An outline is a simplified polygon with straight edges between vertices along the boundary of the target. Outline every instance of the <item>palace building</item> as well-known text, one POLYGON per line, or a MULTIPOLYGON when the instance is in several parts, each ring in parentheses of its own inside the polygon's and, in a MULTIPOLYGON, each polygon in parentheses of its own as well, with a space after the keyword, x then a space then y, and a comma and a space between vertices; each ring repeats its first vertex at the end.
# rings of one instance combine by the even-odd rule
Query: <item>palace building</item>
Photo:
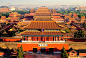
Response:
POLYGON ((57 24, 53 21, 30 21, 32 22, 28 25, 23 28, 27 30, 23 32, 22 32, 19 34, 17 35, 25 36, 25 40, 26 39, 29 37, 31 39, 27 39, 31 41, 31 40, 36 41, 55 41, 58 40, 56 41, 61 40, 63 41, 64 40, 63 37, 65 36, 62 36, 66 34, 66 33, 59 30, 64 28, 62 27, 58 26, 60 25, 55 25, 57 24), (37 39, 37 37, 38 37, 38 38, 37 39), (41 37, 42 37, 42 38, 41 39, 41 37))
POLYGON ((34 17, 34 21, 32 21, 27 25, 22 28, 26 31, 21 32, 18 34, 16 35, 19 36, 23 36, 24 38, 21 42, 23 43, 19 43, 18 46, 19 48, 22 44, 23 48, 24 51, 28 51, 31 52, 29 51, 38 52, 38 51, 45 52, 53 52, 60 51, 63 47, 64 46, 67 51, 68 49, 68 43, 65 42, 64 37, 72 37, 72 34, 71 33, 67 33, 64 31, 64 27, 58 24, 54 21, 51 20, 51 13, 49 9, 45 7, 40 7, 35 13, 34 17))
MULTIPOLYGON (((64 47, 67 51, 69 47, 68 43, 63 39, 66 38, 72 38, 74 37, 72 33, 66 33, 65 30, 64 26, 61 25, 52 20, 53 15, 52 14, 50 10, 46 7, 41 7, 37 10, 36 11, 33 16, 33 18, 28 17, 31 19, 34 19, 30 21, 31 20, 24 22, 26 21, 20 22, 15 26, 13 26, 21 29, 24 31, 18 32, 17 32, 15 37, 5 37, 4 36, 3 41, 15 42, 16 41, 22 41, 16 45, 18 46, 16 47, 21 47, 22 44, 23 50, 24 51, 32 52, 36 52, 40 51, 44 53, 46 52, 46 53, 50 52, 48 53, 54 53, 56 52, 61 53, 60 50, 64 47), (18 26, 21 25, 23 26, 18 26)), ((17 31, 17 29, 13 28, 12 28, 8 31, 17 31)), ((19 13, 15 13, 16 15, 19 13)), ((13 16, 15 15, 10 14, 13 16)), ((12 20, 14 20, 13 18, 12 20)))
POLYGON ((34 16, 34 20, 37 21, 51 21, 51 15, 52 15, 50 11, 47 7, 41 7, 35 12, 34 16))
POLYGON ((53 21, 31 21, 31 23, 30 23, 26 26, 23 28, 27 31, 21 32, 18 34, 16 35, 20 36, 24 36, 24 41, 23 39, 21 44, 20 42, 18 45, 19 48, 22 44, 23 48, 24 51, 29 51, 33 50, 33 52, 37 52, 38 50, 42 50, 46 51, 48 49, 49 50, 50 48, 53 52, 56 51, 61 50, 63 47, 64 46, 67 51, 68 49, 68 43, 65 42, 64 38, 65 36, 69 36, 69 32, 68 34, 59 30, 63 29, 64 28, 58 25, 53 21), (34 51, 35 50, 37 51, 34 51))

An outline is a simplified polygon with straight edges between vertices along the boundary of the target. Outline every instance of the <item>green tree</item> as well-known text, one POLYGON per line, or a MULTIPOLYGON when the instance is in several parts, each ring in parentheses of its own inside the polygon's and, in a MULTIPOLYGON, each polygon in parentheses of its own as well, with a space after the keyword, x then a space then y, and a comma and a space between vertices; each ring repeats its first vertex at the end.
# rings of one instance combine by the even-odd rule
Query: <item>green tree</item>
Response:
POLYGON ((0 12, 1 16, 6 16, 7 19, 9 15, 9 13, 1 13, 0 12))
POLYGON ((74 37, 77 38, 84 37, 85 33, 84 35, 84 31, 81 30, 79 31, 75 33, 74 32, 74 37))
POLYGON ((22 57, 23 56, 24 56, 23 52, 23 48, 21 44, 21 48, 20 46, 21 50, 22 57))
POLYGON ((18 50, 17 54, 17 58, 24 58, 23 50, 22 45, 21 46, 18 50))
POLYGON ((67 34, 68 33, 71 32, 67 29, 65 30, 67 34))
POLYGON ((68 56, 67 52, 63 46, 63 49, 61 51, 61 58, 68 58, 68 56))
POLYGON ((9 34, 12 38, 12 36, 16 36, 15 31, 11 31, 11 33, 9 34))
POLYGON ((74 32, 74 37, 77 38, 78 38, 78 32, 76 32, 75 34, 74 32))
POLYGON ((79 30, 81 31, 79 31, 79 36, 82 37, 84 37, 84 31, 79 30))
POLYGON ((20 28, 18 28, 18 32, 22 32, 23 30, 20 28))
POLYGON ((84 21, 83 26, 84 29, 86 24, 86 23, 84 21))
POLYGON ((80 13, 79 12, 78 17, 81 18, 81 16, 85 16, 86 15, 80 13))
POLYGON ((18 10, 13 11, 11 12, 18 12, 20 14, 30 13, 30 11, 18 10))
POLYGON ((64 13, 61 11, 56 12, 62 14, 64 13))

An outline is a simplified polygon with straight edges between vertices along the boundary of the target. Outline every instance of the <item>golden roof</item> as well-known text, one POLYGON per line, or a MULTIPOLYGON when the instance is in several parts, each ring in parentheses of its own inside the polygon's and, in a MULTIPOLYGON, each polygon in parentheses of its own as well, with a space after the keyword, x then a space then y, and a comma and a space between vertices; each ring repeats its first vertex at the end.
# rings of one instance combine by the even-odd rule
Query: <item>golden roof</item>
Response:
POLYGON ((72 26, 69 28, 77 28, 73 26, 72 26))
POLYGON ((1 25, 0 23, 0 27, 3 27, 1 25))
POLYGON ((6 19, 6 16, 1 16, 1 19, 6 19))
POLYGON ((34 13, 35 11, 36 10, 32 9, 31 8, 30 13, 34 13))
POLYGON ((40 21, 40 20, 43 21, 47 21, 45 20, 50 21, 51 19, 51 14, 50 10, 46 7, 40 7, 35 13, 34 18, 35 20, 40 21))
POLYGON ((46 7, 41 7, 34 13, 51 13, 49 9, 46 7))
POLYGON ((63 29, 63 27, 58 25, 53 21, 31 21, 31 23, 23 28, 27 29, 63 29))
POLYGON ((17 31, 14 27, 9 30, 10 31, 17 31))
POLYGON ((1 34, 7 34, 7 32, 5 31, 1 34))
POLYGON ((56 13, 58 12, 54 9, 52 9, 52 13, 56 13))

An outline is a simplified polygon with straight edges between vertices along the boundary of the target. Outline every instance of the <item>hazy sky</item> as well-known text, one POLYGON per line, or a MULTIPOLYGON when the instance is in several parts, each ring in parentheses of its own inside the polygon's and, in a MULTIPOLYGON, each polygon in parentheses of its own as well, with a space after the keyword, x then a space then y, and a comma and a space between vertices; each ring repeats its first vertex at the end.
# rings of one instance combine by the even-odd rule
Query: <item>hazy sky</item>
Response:
POLYGON ((81 5, 86 5, 86 0, 0 0, 0 5, 7 5, 8 3, 15 4, 24 4, 37 5, 42 5, 46 6, 51 5, 78 5, 76 4, 81 5))

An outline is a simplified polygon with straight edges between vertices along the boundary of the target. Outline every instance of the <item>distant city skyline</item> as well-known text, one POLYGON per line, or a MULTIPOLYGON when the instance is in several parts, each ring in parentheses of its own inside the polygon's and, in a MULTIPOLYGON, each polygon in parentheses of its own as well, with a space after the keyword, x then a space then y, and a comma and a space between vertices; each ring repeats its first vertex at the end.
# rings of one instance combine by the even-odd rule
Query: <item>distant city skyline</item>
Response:
POLYGON ((32 5, 36 5, 45 6, 58 5, 86 5, 86 0, 0 0, 0 5, 6 5, 10 4, 15 5, 23 4, 32 5))

